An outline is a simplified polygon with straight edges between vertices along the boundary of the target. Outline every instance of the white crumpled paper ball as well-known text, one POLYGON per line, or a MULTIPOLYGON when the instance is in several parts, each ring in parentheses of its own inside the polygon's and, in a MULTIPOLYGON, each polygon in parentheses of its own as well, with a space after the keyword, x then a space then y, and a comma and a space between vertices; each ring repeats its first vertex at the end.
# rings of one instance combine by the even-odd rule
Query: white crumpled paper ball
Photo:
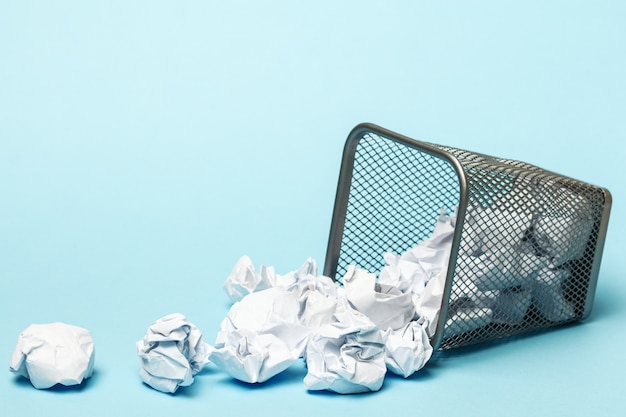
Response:
POLYGON ((348 308, 344 308, 335 315, 337 321, 323 326, 310 338, 306 351, 306 360, 308 372, 304 379, 305 387, 309 390, 328 390, 343 394, 347 394, 377 391, 382 387, 386 370, 384 347, 382 335, 380 331, 373 322, 360 312, 348 308))
POLYGON ((284 340, 271 333, 258 333, 244 328, 242 329, 233 329, 220 335, 221 341, 216 342, 216 349, 212 354, 210 358, 213 364, 226 372, 234 378, 247 383, 262 383, 291 366, 298 359, 298 353, 293 352, 288 340, 284 340))
POLYGON ((159 391, 173 393, 181 386, 188 386, 193 383, 195 375, 208 363, 208 359, 211 349, 210 345, 202 341, 202 332, 183 315, 179 313, 174 313, 163 317, 152 324, 148 329, 145 337, 137 342, 137 351, 141 361, 142 367, 139 374, 144 383, 159 391))
POLYGON ((215 343, 215 348, 210 357, 211 362, 236 379, 248 383, 258 383, 263 382, 283 371, 296 361, 302 353, 312 330, 301 323, 298 316, 300 310, 299 295, 295 292, 288 291, 282 288, 276 287, 246 295, 241 301, 234 304, 221 324, 215 343))
POLYGON ((433 349, 425 329, 426 322, 412 321, 403 328, 396 330, 389 330, 383 333, 383 337, 385 341, 386 364, 390 371, 406 378, 424 367, 431 357, 433 352, 433 349))
POLYGON ((251 259, 247 256, 242 256, 237 262, 231 273, 224 282, 223 287, 229 297, 233 303, 237 302, 249 294, 269 288, 273 286, 275 278, 275 274, 273 268, 267 268, 261 265, 261 271, 257 273, 251 259))
POLYGON ((351 306, 368 317, 383 331, 390 328, 394 330, 404 327, 415 317, 415 307, 410 293, 403 293, 394 286, 385 284, 377 284, 375 275, 363 269, 350 265, 342 280, 345 290, 346 297, 351 306))
POLYGON ((89 331, 83 328, 58 322, 47 324, 33 324, 28 327, 20 334, 10 362, 10 371, 28 378, 34 387, 38 389, 46 389, 58 384, 69 386, 81 384, 84 380, 92 376, 95 356, 93 340, 89 331))

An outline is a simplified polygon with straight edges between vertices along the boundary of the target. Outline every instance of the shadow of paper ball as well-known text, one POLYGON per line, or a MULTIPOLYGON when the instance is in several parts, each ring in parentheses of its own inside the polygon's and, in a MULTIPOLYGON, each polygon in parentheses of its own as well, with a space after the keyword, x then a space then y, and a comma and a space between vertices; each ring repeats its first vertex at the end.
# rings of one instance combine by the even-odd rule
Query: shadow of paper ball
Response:
POLYGON ((435 377, 436 369, 436 364, 431 367, 428 363, 425 367, 419 370, 406 378, 388 371, 385 377, 385 383, 383 387, 390 382, 391 384, 396 383, 401 383, 404 381, 412 381, 416 382, 429 380, 435 377))
POLYGON ((385 381, 382 386, 378 391, 367 391, 358 393, 344 394, 337 393, 333 391, 325 390, 306 390, 307 394, 314 396, 325 397, 350 398, 358 398, 363 395, 369 396, 374 396, 388 389, 388 384, 387 377, 385 377, 385 381))

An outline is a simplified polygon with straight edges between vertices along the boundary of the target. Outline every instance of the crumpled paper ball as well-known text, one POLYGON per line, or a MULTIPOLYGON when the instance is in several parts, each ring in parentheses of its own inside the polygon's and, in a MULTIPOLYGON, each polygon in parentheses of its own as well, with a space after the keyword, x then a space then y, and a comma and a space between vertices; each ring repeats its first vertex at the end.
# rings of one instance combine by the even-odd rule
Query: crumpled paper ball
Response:
MULTIPOLYGON (((223 287, 233 303, 241 301, 249 295, 270 289, 284 291, 298 295, 300 304, 298 315, 301 324, 312 329, 316 329, 332 319, 338 298, 343 296, 343 288, 339 287, 331 278, 318 274, 316 261, 309 257, 299 268, 281 276, 275 272, 274 268, 261 265, 259 272, 256 271, 251 259, 247 256, 242 256, 237 262, 231 273, 224 282, 223 287)), ((260 300, 264 297, 252 297, 260 300)))
POLYGON ((208 357, 212 348, 206 343, 202 341, 202 332, 183 315, 179 313, 175 313, 163 317, 150 325, 144 338, 137 342, 137 350, 143 368, 138 372, 144 383, 159 391, 173 393, 181 386, 190 386, 194 380, 193 376, 197 374, 208 362, 208 357))
POLYGON ((288 368, 297 360, 299 354, 294 352, 288 341, 284 340, 271 333, 259 333, 244 328, 240 329, 232 329, 222 334, 216 345, 217 349, 211 356, 211 362, 234 378, 247 383, 262 383, 288 368))
POLYGON ((390 329, 383 333, 383 337, 385 342, 386 363, 389 370, 394 373, 402 376, 406 378, 424 367, 431 357, 433 352, 431 344, 425 328, 427 322, 412 321, 402 328, 397 330, 390 329))
POLYGON ((420 316, 425 312, 419 310, 421 306, 428 306, 436 309, 437 313, 429 310, 431 327, 433 333, 441 303, 453 238, 456 225, 457 211, 449 215, 446 210, 442 209, 431 236, 399 255, 387 252, 384 256, 387 265, 380 271, 378 285, 390 285, 397 288, 403 293, 410 293, 417 312, 420 316))
POLYGON ((257 272, 251 259, 247 256, 242 256, 237 262, 223 284, 224 289, 233 303, 240 301, 247 295, 272 288, 280 288, 285 290, 301 292, 304 286, 307 286, 318 278, 316 261, 312 258, 308 258, 301 267, 284 275, 280 275, 276 273, 274 267, 270 266, 261 265, 258 272, 257 272))
POLYGON ((272 268, 261 267, 260 273, 256 271, 251 259, 247 256, 242 256, 237 262, 230 274, 224 282, 223 287, 232 302, 237 302, 247 295, 265 289, 270 288, 274 285, 275 274, 272 268))
POLYGON ((28 327, 20 334, 10 362, 10 371, 28 378, 34 387, 38 389, 46 389, 58 384, 69 386, 81 384, 84 380, 92 376, 95 356, 93 339, 89 331, 83 328, 58 322, 47 324, 33 324, 28 327))
POLYGON ((383 331, 390 328, 395 330, 403 327, 413 319, 415 314, 415 307, 410 293, 403 293, 392 285, 376 283, 376 275, 350 264, 342 280, 345 290, 346 297, 350 306, 367 316, 383 331))
POLYGON ((348 307, 340 310, 335 316, 337 321, 323 326, 310 338, 306 351, 306 360, 308 372, 304 379, 305 387, 309 390, 328 390, 343 394, 361 393, 379 390, 382 386, 387 369, 385 362, 384 344, 381 332, 371 320, 361 313, 348 307))
POLYGON ((538 274, 532 287, 534 303, 537 309, 549 320, 553 322, 558 322, 570 320, 575 317, 575 313, 572 307, 563 294, 562 283, 571 277, 569 270, 552 270, 548 268, 543 268, 538 274))
POLYGON ((221 324, 215 343, 215 348, 210 357, 211 362, 236 379, 248 383, 261 383, 283 371, 300 358, 312 329, 302 325, 298 316, 300 311, 299 294, 279 287, 275 287, 247 295, 240 301, 234 304, 221 324))
POLYGON ((323 276, 317 276, 310 279, 307 284, 298 288, 300 308, 298 314, 298 318, 301 324, 313 330, 317 330, 323 325, 332 321, 337 307, 338 299, 342 296, 339 288, 330 278, 323 276))

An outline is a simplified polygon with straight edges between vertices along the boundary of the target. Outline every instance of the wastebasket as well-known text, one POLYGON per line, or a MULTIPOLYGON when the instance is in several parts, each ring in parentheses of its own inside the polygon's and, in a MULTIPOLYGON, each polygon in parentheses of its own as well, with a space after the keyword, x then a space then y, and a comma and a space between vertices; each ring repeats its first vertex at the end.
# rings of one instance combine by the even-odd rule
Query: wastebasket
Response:
POLYGON ((456 223, 437 327, 431 341, 434 348, 447 349, 515 335, 585 319, 589 315, 593 302, 611 205, 611 196, 608 190, 563 176, 529 164, 414 140, 371 124, 360 124, 352 130, 345 144, 323 274, 339 281, 350 264, 377 273, 384 267, 383 254, 387 252, 402 253, 429 236, 442 208, 456 213, 456 223))

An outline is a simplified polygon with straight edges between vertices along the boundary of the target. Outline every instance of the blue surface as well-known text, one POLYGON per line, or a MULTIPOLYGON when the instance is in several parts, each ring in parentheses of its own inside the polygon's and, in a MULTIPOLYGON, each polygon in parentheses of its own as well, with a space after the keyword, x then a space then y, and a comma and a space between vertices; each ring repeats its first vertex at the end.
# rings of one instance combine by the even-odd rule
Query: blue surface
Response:
POLYGON ((7 365, 19 332, 32 323, 63 321, 91 329, 97 347, 96 374, 81 388, 38 391, 7 371, 0 379, 0 414, 5 415, 226 415, 382 415, 390 413, 496 416, 563 415, 621 415, 625 405, 626 285, 620 260, 625 227, 624 140, 626 136, 626 5, 622 1, 428 2, 154 2, 21 2, 0 3, 0 357, 7 365), (355 396, 307 393, 301 381, 306 371, 301 364, 263 385, 249 387, 209 366, 191 386, 172 396, 154 391, 140 383, 135 345, 151 322, 170 312, 184 312, 212 341, 229 305, 220 285, 243 253, 286 273, 311 256, 323 262, 343 143, 352 126, 366 120, 415 138, 529 162, 610 189, 614 200, 594 310, 588 322, 538 335, 449 354, 408 380, 390 376, 379 393, 355 396))

